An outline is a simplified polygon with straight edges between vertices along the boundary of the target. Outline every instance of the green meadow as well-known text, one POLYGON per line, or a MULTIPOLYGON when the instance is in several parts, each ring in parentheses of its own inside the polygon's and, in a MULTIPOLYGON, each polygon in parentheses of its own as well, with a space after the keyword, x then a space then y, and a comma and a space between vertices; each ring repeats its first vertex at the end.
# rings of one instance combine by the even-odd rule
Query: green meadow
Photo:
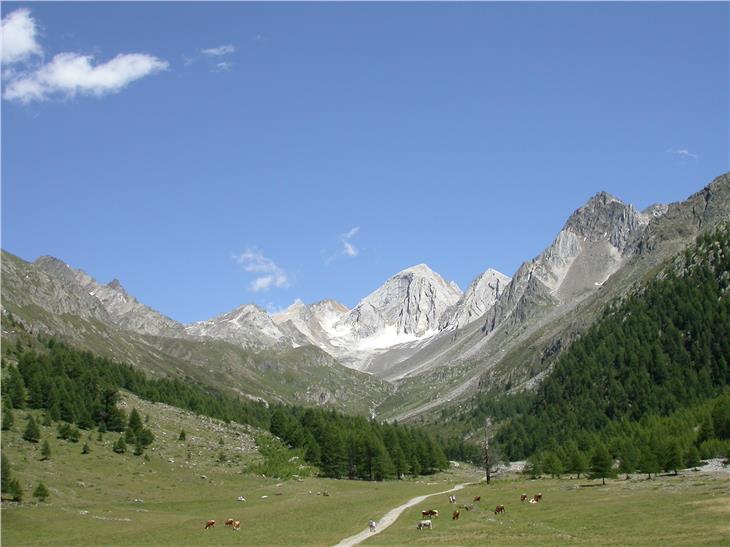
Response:
POLYGON ((2 545, 331 545, 366 528, 369 519, 378 520, 389 510, 417 496, 446 490, 460 483, 473 483, 457 493, 457 505, 468 503, 478 494, 482 498, 470 512, 462 509, 459 521, 452 521, 447 494, 439 494, 406 511, 391 527, 367 539, 366 545, 434 544, 451 545, 520 544, 730 544, 730 474, 710 475, 686 471, 678 476, 661 476, 651 481, 636 475, 630 481, 612 480, 599 487, 600 481, 499 478, 488 486, 480 482, 482 474, 472 468, 462 467, 426 478, 381 483, 314 478, 304 465, 300 477, 285 481, 251 472, 259 458, 251 428, 201 418, 165 405, 147 403, 125 394, 126 407, 135 406, 143 416, 150 415, 149 424, 156 438, 146 457, 114 453, 111 447, 119 434, 105 433, 100 441, 97 432, 83 432, 78 444, 56 438, 56 428, 41 426, 41 442, 35 445, 22 439, 26 413, 15 411, 15 425, 2 436, 3 451, 10 461, 12 476, 19 480, 24 491, 23 503, 4 502, 2 508, 2 545), (421 509, 439 509, 433 530, 416 531, 421 509), (41 480, 51 492, 47 502, 36 502, 31 493, 41 480), (543 493, 544 499, 539 505, 519 502, 520 493, 543 493), (242 521, 240 533, 224 526, 227 517, 242 521), (51 458, 41 461, 42 440, 50 441, 51 458), (505 515, 493 514, 496 503, 506 505, 505 515), (216 519, 216 528, 203 530, 207 519, 216 519), (185 442, 178 439, 181 428, 186 430, 185 442), (85 441, 92 452, 81 454, 85 441))

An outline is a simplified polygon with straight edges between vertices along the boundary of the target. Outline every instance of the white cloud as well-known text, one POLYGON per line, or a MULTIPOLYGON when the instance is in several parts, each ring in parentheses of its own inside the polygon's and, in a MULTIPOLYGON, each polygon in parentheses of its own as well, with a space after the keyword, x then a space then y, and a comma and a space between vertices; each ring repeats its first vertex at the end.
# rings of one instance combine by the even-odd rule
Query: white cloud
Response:
POLYGON ((256 277, 249 285, 249 290, 253 292, 261 292, 269 290, 273 287, 280 288, 286 288, 290 284, 288 274, 272 260, 265 256, 259 251, 255 249, 246 249, 242 254, 233 257, 236 262, 242 266, 244 270, 251 273, 262 274, 256 277))
POLYGON ((31 17, 29 9, 19 9, 12 12, 2 19, 2 49, 1 58, 4 65, 25 61, 35 55, 42 55, 42 49, 36 40, 37 32, 35 20, 31 17))
POLYGON ((169 63, 151 55, 142 53, 120 54, 105 63, 95 63, 93 56, 70 52, 59 53, 48 63, 32 66, 29 62, 34 55, 43 55, 43 50, 36 41, 36 25, 27 8, 12 12, 2 20, 2 63, 14 63, 14 67, 4 69, 2 78, 6 81, 3 96, 6 100, 14 100, 24 103, 47 100, 51 98, 66 98, 78 95, 91 95, 100 96, 120 91, 135 80, 168 69, 169 63))
POLYGON ((698 154, 690 152, 688 149, 671 149, 666 152, 685 158, 698 159, 698 154))
POLYGON ((230 70, 232 63, 225 61, 216 64, 215 67, 214 71, 217 72, 222 72, 230 70))
POLYGON ((74 53, 60 53, 54 57, 52 61, 42 66, 32 73, 20 75, 8 83, 3 97, 8 100, 16 100, 26 103, 36 100, 46 100, 54 96, 72 97, 78 94, 100 96, 120 91, 132 82, 145 76, 165 70, 170 66, 167 62, 146 54, 120 54, 108 62, 94 65, 92 56, 82 55, 74 53))
POLYGON ((350 240, 358 234, 360 229, 359 227, 355 227, 345 233, 341 235, 340 239, 343 245, 343 253, 350 257, 356 257, 359 253, 358 249, 354 245, 350 240))
POLYGON ((223 56, 235 52, 235 46, 229 44, 227 45, 223 45, 216 47, 212 48, 202 49, 201 52, 203 55, 212 56, 223 56))

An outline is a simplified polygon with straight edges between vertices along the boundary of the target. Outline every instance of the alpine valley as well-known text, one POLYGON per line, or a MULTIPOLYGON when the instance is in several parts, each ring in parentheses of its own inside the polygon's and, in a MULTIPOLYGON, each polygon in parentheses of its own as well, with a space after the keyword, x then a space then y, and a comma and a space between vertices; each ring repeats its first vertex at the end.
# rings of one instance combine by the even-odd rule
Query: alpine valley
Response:
MULTIPOLYGON (((309 304, 298 301, 282 312, 271 315, 256 305, 245 303, 225 314, 184 325, 136 300, 116 279, 104 285, 60 258, 44 256, 30 262, 2 251, 2 311, 35 335, 52 336, 95 354, 134 365, 152 376, 205 384, 254 400, 324 406, 389 420, 433 419, 441 409, 463 405, 478 393, 493 395, 534 389, 548 375, 555 360, 599 318, 607 306, 652 278, 666 261, 686 249, 701 233, 715 229, 730 218, 730 175, 724 174, 682 202, 653 206, 641 211, 605 192, 597 193, 571 215, 551 243, 540 255, 527 260, 511 275, 487 267, 464 291, 422 263, 396 273, 351 309, 331 299, 309 304)), ((3 339, 13 336, 4 328, 3 339)))

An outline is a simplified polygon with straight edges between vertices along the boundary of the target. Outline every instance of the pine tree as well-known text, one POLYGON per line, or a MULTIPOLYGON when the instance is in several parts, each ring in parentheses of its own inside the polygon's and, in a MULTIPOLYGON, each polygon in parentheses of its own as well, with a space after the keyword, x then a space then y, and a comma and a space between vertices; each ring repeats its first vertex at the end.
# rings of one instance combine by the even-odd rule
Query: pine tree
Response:
POLYGON ((543 468, 545 473, 549 474, 553 478, 560 478, 560 476, 563 472, 563 467, 562 463, 556 453, 551 451, 547 453, 543 459, 543 468))
POLYGON ((9 461, 3 451, 1 455, 0 454, 1 462, 0 475, 1 487, 0 491, 3 493, 10 493, 10 485, 12 477, 9 461))
POLYGON ((630 474, 636 470, 638 464, 639 456, 638 452, 633 444, 628 440, 620 447, 619 460, 619 471, 626 475, 626 481, 630 478, 630 474))
POLYGON ((700 465, 700 458, 699 453, 697 449, 694 445, 690 445, 686 451, 684 455, 684 463, 687 468, 695 468, 700 465))
POLYGON ((180 441, 185 441, 186 439, 186 434, 184 429, 181 429, 178 439, 180 441))
POLYGON ((22 502, 24 493, 22 487, 16 478, 11 479, 9 488, 13 501, 22 502))
POLYGON ((122 453, 126 452, 126 445, 123 434, 122 436, 121 434, 118 439, 114 444, 113 447, 113 451, 117 453, 122 453))
POLYGON ((567 472, 575 474, 579 480, 581 474, 585 474, 588 470, 588 459, 584 452, 582 451, 573 443, 566 451, 566 456, 568 463, 565 467, 567 472))
POLYGON ((681 448, 678 441, 675 439, 671 439, 666 444, 663 451, 663 462, 662 466, 665 471, 674 471, 674 475, 678 475, 678 469, 682 467, 682 463, 683 461, 681 448))
POLYGON ((14 424, 14 417, 12 407, 8 404, 7 399, 3 406, 2 425, 2 431, 7 431, 11 429, 14 424))
POLYGON ((85 442, 82 448, 82 454, 89 454, 91 451, 89 444, 85 442))
POLYGON ((29 414, 27 424, 25 430, 23 434, 23 439, 33 443, 37 443, 40 439, 40 431, 38 426, 35 420, 32 415, 29 414))
POLYGON ((48 440, 44 440, 42 445, 41 454, 41 460, 45 461, 51 458, 51 449, 48 440))
POLYGON ((128 425, 127 426, 129 430, 136 434, 141 430, 143 426, 141 418, 135 407, 133 409, 129 417, 128 425))
POLYGON ((599 444, 594 451, 591 458, 591 471, 594 477, 602 479, 602 484, 605 485, 605 478, 610 476, 613 462, 607 449, 604 444, 599 444))
POLYGON ((33 497, 37 498, 39 501, 44 502, 48 498, 50 494, 46 486, 41 482, 40 482, 33 492, 33 497))
POLYGON ((648 475, 648 479, 651 479, 652 473, 657 474, 660 470, 660 466, 653 450, 649 447, 645 447, 641 453, 639 464, 639 470, 648 475))
POLYGON ((142 455, 144 451, 144 448, 139 437, 137 437, 135 443, 135 448, 133 454, 137 456, 142 455))

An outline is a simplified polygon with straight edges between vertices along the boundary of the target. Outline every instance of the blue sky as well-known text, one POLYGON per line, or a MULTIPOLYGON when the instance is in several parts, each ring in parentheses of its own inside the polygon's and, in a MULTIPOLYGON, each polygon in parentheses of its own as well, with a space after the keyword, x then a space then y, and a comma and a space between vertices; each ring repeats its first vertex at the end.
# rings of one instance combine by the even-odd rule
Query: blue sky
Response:
POLYGON ((248 301, 278 309, 298 298, 309 302, 331 297, 351 306, 399 270, 423 262, 462 288, 489 266, 509 274, 548 245, 570 214, 601 189, 643 208, 655 202, 679 201, 728 170, 729 10, 728 3, 460 3, 272 3, 3 3, 4 24, 17 9, 14 33, 4 32, 4 46, 2 121, 2 247, 26 259, 52 254, 106 282, 116 277, 142 301, 180 321, 202 320, 248 301))

